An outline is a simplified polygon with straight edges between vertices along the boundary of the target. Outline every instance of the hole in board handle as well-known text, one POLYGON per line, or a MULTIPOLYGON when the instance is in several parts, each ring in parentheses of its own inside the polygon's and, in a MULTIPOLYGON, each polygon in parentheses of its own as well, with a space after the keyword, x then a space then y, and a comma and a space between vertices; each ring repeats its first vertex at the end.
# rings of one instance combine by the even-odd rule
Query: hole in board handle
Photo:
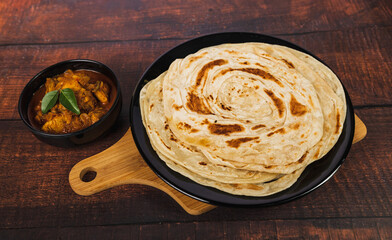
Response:
POLYGON ((97 174, 96 170, 93 168, 92 167, 88 167, 88 168, 83 169, 80 174, 80 179, 84 182, 90 182, 94 180, 96 178, 97 174))

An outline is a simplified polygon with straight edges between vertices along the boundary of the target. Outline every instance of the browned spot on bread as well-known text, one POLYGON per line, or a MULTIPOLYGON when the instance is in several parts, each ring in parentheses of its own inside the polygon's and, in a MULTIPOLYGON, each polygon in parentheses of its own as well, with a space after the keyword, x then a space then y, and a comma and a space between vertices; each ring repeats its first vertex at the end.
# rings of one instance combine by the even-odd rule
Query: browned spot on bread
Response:
POLYGON ((226 167, 228 166, 226 166, 221 164, 217 164, 217 166, 226 167))
POLYGON ((296 124, 291 124, 290 127, 291 128, 295 130, 297 130, 299 128, 300 124, 298 123, 294 123, 296 124))
POLYGON ((261 77, 265 79, 271 80, 278 84, 281 87, 283 87, 283 84, 272 75, 269 73, 261 69, 255 68, 242 68, 240 69, 235 69, 233 70, 241 71, 249 73, 260 76, 261 77))
POLYGON ((229 184, 233 187, 236 188, 245 189, 260 190, 264 189, 264 187, 253 184, 229 184))
POLYGON ((173 108, 178 111, 178 110, 182 108, 182 106, 174 104, 173 103, 173 108))
POLYGON ((170 150, 172 150, 170 149, 172 148, 167 145, 166 144, 162 139, 160 136, 158 131, 155 131, 158 137, 164 146, 170 150))
POLYGON ((154 104, 151 104, 150 107, 150 111, 152 111, 152 109, 154 106, 154 104))
POLYGON ((196 56, 189 58, 189 64, 193 63, 192 62, 197 60, 201 58, 207 54, 207 52, 203 52, 203 53, 197 56, 196 56))
POLYGON ((260 128, 267 127, 263 124, 258 124, 260 125, 256 125, 251 128, 252 130, 256 130, 260 128))
POLYGON ((192 152, 195 152, 195 149, 189 147, 185 145, 184 144, 184 143, 180 141, 176 138, 171 130, 169 130, 170 132, 170 140, 175 142, 179 144, 183 147, 187 149, 192 152))
POLYGON ((249 62, 245 61, 246 62, 241 62, 241 64, 248 65, 249 65, 249 62))
POLYGON ((317 159, 320 153, 320 151, 321 147, 319 147, 313 157, 313 159, 317 159))
POLYGON ((311 106, 314 107, 314 104, 312 99, 309 95, 309 101, 311 106))
POLYGON ((191 125, 188 124, 184 122, 179 122, 177 125, 178 128, 181 129, 191 129, 192 128, 191 125))
POLYGON ((305 159, 306 155, 307 157, 308 152, 306 152, 298 161, 289 163, 284 166, 288 166, 302 163, 305 159))
POLYGON ((259 87, 257 84, 255 87, 256 90, 260 88, 259 87))
POLYGON ((195 133, 199 131, 200 130, 192 128, 192 126, 184 122, 181 122, 177 124, 177 127, 180 129, 190 131, 191 133, 195 133))
POLYGON ((203 165, 203 166, 207 165, 207 163, 203 162, 199 162, 199 165, 203 165))
POLYGON ((204 119, 201 123, 202 125, 206 124, 210 124, 209 123, 208 119, 204 119))
POLYGON ((169 129, 169 125, 167 124, 165 124, 165 128, 164 126, 165 130, 169 129))
POLYGON ((302 163, 305 159, 308 153, 307 151, 297 162, 300 163, 302 163))
POLYGON ((172 134, 170 136, 170 140, 176 142, 179 140, 172 134))
POLYGON ((214 80, 219 77, 224 75, 225 74, 230 71, 232 71, 232 69, 230 68, 228 69, 223 70, 214 76, 213 79, 214 80))
MULTIPOLYGON (((249 73, 255 75, 257 75, 265 79, 273 81, 279 85, 281 87, 283 87, 283 84, 272 75, 269 73, 261 69, 255 68, 241 68, 237 69, 230 68, 223 70, 215 77, 217 77, 226 74, 227 72, 236 71, 240 71, 249 73)), ((254 79, 250 78, 253 80, 256 80, 254 79)))
POLYGON ((229 111, 231 111, 232 108, 229 106, 223 105, 225 104, 220 103, 220 107, 224 110, 229 111))
POLYGON ((335 134, 337 134, 338 133, 341 126, 340 123, 340 113, 337 109, 336 119, 337 123, 336 122, 336 127, 335 134))
POLYGON ((285 129, 283 128, 279 128, 281 129, 278 129, 273 132, 268 133, 267 136, 269 137, 273 135, 274 134, 279 133, 277 134, 282 134, 286 133, 285 129))
POLYGON ((208 139, 202 138, 198 140, 197 143, 202 146, 209 147, 210 145, 210 141, 208 139))
POLYGON ((275 133, 279 133, 282 134, 286 133, 285 129, 283 128, 281 128, 277 130, 276 129, 275 133))
POLYGON ((265 67, 259 63, 256 63, 254 64, 260 67, 265 67))
POLYGON ((273 101, 278 110, 279 116, 280 117, 282 117, 284 112, 284 102, 279 98, 271 91, 266 89, 264 89, 264 91, 273 101))
POLYGON ((232 54, 236 54, 239 52, 232 50, 223 50, 226 52, 232 54))
POLYGON ((201 114, 211 114, 211 111, 208 106, 205 105, 202 99, 197 96, 192 92, 191 92, 189 93, 188 94, 188 101, 186 105, 190 110, 201 114))
POLYGON ((242 132, 244 129, 244 127, 238 124, 219 124, 215 123, 213 124, 209 124, 208 128, 211 134, 221 135, 225 135, 228 136, 232 133, 237 132, 242 132))
POLYGON ((291 114, 295 116, 301 116, 307 113, 307 107, 298 102, 296 98, 292 95, 291 94, 290 108, 291 114))
POLYGON ((234 148, 238 148, 242 143, 248 142, 259 138, 260 137, 242 137, 244 138, 239 138, 226 141, 227 145, 234 148))
POLYGON ((211 69, 216 66, 220 66, 226 64, 227 62, 227 60, 219 59, 208 63, 201 68, 203 69, 200 70, 196 79, 195 87, 196 87, 200 86, 202 81, 205 77, 206 72, 207 72, 211 69))
POLYGON ((264 189, 264 187, 256 185, 257 184, 246 184, 245 188, 255 190, 260 190, 264 189))
POLYGON ((285 59, 279 59, 281 60, 290 68, 295 68, 293 64, 294 63, 292 63, 289 61, 285 59))

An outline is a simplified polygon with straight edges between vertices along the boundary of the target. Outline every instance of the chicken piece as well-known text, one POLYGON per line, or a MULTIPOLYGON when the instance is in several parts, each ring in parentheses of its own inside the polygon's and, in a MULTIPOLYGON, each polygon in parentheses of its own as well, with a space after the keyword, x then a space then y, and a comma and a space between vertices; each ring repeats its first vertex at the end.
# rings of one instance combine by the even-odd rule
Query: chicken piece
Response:
POLYGON ((72 77, 74 74, 72 70, 68 69, 69 70, 66 70, 63 74, 65 78, 72 78, 72 77))
POLYGON ((67 110, 68 111, 64 111, 61 115, 62 118, 66 125, 70 125, 74 124, 74 120, 73 115, 74 115, 71 111, 67 110))
POLYGON ((82 110, 88 112, 92 110, 96 107, 97 103, 97 100, 96 100, 91 92, 86 90, 83 87, 79 92, 75 94, 75 95, 77 99, 78 105, 81 111, 82 110))
POLYGON ((64 119, 60 116, 55 116, 55 117, 48 121, 42 126, 42 130, 46 132, 57 133, 65 133, 65 124, 64 119))
MULTIPOLYGON (((75 115, 71 112, 67 110, 68 111, 58 114, 54 113, 50 112, 51 113, 46 114, 47 120, 43 126, 42 125, 42 130, 48 132, 55 133, 59 133, 74 132, 82 129, 88 126, 89 122, 83 122, 79 117, 75 115)), ((88 115, 84 113, 84 115, 86 115, 87 116, 88 115)))
POLYGON ((105 112, 102 108, 98 108, 93 111, 89 112, 88 114, 91 120, 92 124, 93 124, 99 120, 105 113, 105 112))
POLYGON ((65 126, 68 128, 68 132, 75 132, 80 130, 84 128, 85 127, 83 123, 79 117, 78 116, 74 116, 72 117, 72 121, 69 125, 65 126))
POLYGON ((105 83, 101 81, 97 81, 95 85, 95 89, 93 91, 94 94, 97 98, 102 104, 107 104, 109 100, 109 94, 110 90, 108 85, 105 83))
POLYGON ((79 91, 83 88, 82 87, 77 80, 76 80, 72 78, 68 78, 63 81, 60 82, 62 83, 60 87, 62 89, 68 88, 72 89, 74 93, 79 91))
POLYGON ((56 86, 58 82, 53 78, 47 78, 45 84, 46 93, 56 90, 56 86))
POLYGON ((89 114, 83 113, 79 116, 81 122, 85 128, 86 127, 92 125, 92 122, 89 116, 87 115, 89 114))
POLYGON ((77 74, 73 75, 73 78, 76 80, 85 88, 87 87, 90 80, 90 77, 84 74, 80 73, 75 73, 77 74))

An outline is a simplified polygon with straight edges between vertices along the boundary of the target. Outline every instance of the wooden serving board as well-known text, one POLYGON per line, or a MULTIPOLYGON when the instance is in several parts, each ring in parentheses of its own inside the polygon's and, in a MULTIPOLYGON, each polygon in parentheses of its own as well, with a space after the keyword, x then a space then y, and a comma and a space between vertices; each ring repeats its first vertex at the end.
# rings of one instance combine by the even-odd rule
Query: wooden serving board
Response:
MULTIPOLYGON (((163 191, 169 195, 188 213, 194 215, 198 215, 217 207, 212 205, 204 203, 184 195, 167 184, 154 173, 145 162, 139 153, 132 136, 131 130, 129 128, 125 135, 116 143, 102 152, 81 161, 72 168, 69 175, 70 186, 77 194, 87 196, 119 185, 128 184, 140 184, 152 186, 163 191), (88 172, 96 172, 96 177, 92 180, 88 182, 83 181, 82 178, 88 172)), ((367 129, 363 122, 355 115, 355 131, 353 143, 360 141, 367 135, 367 129)))

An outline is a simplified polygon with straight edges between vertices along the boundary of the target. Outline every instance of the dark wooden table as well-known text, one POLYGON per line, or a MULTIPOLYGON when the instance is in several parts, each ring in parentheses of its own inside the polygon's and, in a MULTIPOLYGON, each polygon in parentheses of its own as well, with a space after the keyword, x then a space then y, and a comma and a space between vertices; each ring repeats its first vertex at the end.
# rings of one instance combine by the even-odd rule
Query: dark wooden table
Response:
POLYGON ((343 0, 227 1, 186 1, 74 0, 70 1, 40 0, 0 1, 0 239, 298 239, 392 239, 392 26, 392 2, 388 0, 343 0), (268 34, 291 41, 313 52, 329 65, 340 77, 351 97, 357 114, 368 127, 368 137, 353 146, 346 161, 337 173, 319 189, 302 198, 279 206, 249 209, 220 207, 199 216, 189 215, 164 193, 150 187, 138 185, 121 186, 87 197, 79 196, 73 192, 68 183, 68 174, 73 165, 85 158, 100 152, 115 143, 128 129, 128 109, 132 92, 143 72, 158 56, 179 43, 197 36, 222 31, 244 31, 268 34), (109 134, 93 143, 70 149, 57 148, 39 142, 21 121, 17 111, 17 101, 24 86, 34 75, 46 67, 60 61, 74 58, 87 58, 102 62, 112 68, 121 82, 124 103, 119 121, 109 134))

